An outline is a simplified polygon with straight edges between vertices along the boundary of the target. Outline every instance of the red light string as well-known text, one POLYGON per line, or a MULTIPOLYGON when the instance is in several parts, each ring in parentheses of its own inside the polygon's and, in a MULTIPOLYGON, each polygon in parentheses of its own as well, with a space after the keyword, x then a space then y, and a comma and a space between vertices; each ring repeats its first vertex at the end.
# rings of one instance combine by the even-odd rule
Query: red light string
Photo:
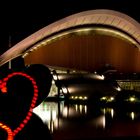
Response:
POLYGON ((13 140, 12 136, 13 138, 18 132, 19 134, 19 130, 20 132, 28 122, 30 119, 32 115, 33 109, 35 107, 38 96, 38 87, 35 80, 30 76, 25 73, 21 72, 14 72, 10 74, 7 77, 2 80, 0 80, 0 88, 3 94, 6 94, 7 93, 7 89, 6 85, 8 80, 12 77, 18 75, 25 77, 30 80, 33 86, 34 90, 33 98, 32 99, 29 110, 25 118, 19 125, 16 129, 12 131, 9 127, 1 123, 0 122, 0 127, 1 127, 6 130, 8 134, 8 139, 6 140, 13 140))
POLYGON ((14 139, 13 136, 12 130, 6 125, 2 123, 0 123, 0 127, 6 131, 7 131, 8 137, 7 135, 7 140, 13 140, 14 139))

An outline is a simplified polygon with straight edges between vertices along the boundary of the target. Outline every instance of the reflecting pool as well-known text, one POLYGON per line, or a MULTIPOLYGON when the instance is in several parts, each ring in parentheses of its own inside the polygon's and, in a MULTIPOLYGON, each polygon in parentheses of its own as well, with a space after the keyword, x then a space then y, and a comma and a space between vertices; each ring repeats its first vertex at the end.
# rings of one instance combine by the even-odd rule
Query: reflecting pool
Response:
POLYGON ((52 135, 54 140, 74 140, 78 139, 79 140, 101 138, 116 138, 125 137, 123 138, 130 137, 139 137, 140 135, 140 112, 131 110, 129 111, 124 111, 126 110, 119 111, 114 108, 108 107, 100 107, 84 104, 67 104, 63 101, 59 101, 61 102, 44 102, 40 105, 34 109, 34 113, 38 115, 48 127, 52 135))

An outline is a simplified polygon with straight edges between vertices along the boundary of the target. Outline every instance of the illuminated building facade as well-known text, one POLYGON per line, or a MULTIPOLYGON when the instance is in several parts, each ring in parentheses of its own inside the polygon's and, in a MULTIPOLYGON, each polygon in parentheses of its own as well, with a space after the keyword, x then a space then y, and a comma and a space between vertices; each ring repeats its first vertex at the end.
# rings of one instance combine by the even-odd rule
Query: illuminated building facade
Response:
MULTIPOLYGON (((70 16, 55 22, 45 27, 26 38, 17 44, 0 56, 0 66, 12 60, 18 56, 20 56, 24 59, 25 65, 36 64, 43 64, 48 66, 54 69, 59 69, 82 71, 86 72, 93 73, 100 71, 104 66, 110 66, 119 73, 139 73, 140 71, 140 24, 129 16, 122 13, 116 11, 110 10, 98 9, 100 10, 93 10, 81 12, 70 16)), ((88 97, 78 95, 77 98, 86 98, 88 97)), ((101 79, 105 75, 97 75, 101 79)), ((112 71, 108 73, 112 74, 112 71)), ((120 88, 116 87, 118 90, 120 88)), ((71 98, 76 98, 72 96, 71 98)), ((139 89, 139 87, 136 88, 139 89)))

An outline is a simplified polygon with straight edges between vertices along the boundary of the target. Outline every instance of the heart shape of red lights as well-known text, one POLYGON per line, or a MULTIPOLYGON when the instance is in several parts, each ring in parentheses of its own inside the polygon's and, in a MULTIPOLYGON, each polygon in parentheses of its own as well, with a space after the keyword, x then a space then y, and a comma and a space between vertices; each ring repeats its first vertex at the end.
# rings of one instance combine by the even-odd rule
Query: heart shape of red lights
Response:
POLYGON ((26 116, 23 120, 19 125, 18 127, 13 130, 11 130, 11 128, 6 125, 2 123, 0 123, 0 128, 4 129, 5 130, 6 130, 8 135, 7 140, 13 140, 15 135, 24 128, 24 127, 28 122, 30 119, 32 115, 33 109, 35 107, 38 96, 38 87, 35 80, 32 77, 25 73, 21 72, 14 72, 10 74, 2 80, 0 80, 0 89, 3 94, 6 94, 7 92, 7 87, 6 87, 8 80, 14 76, 18 76, 16 75, 22 76, 30 80, 32 84, 33 88, 34 92, 33 90, 33 95, 29 109, 29 110, 26 116))

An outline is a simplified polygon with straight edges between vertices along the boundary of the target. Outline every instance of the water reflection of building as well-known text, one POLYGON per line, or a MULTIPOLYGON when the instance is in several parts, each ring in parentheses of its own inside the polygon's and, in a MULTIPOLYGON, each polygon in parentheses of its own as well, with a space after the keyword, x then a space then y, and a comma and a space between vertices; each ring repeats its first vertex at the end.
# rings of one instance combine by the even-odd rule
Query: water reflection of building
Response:
POLYGON ((115 136, 117 133, 117 136, 129 136, 129 134, 133 136, 134 135, 140 135, 138 131, 134 130, 138 130, 140 122, 140 112, 134 111, 135 110, 127 111, 119 112, 119 111, 113 108, 105 107, 98 108, 89 106, 84 104, 66 104, 62 101, 59 105, 57 102, 43 102, 41 105, 34 109, 34 113, 35 113, 41 117, 41 118, 48 126, 53 136, 57 135, 58 136, 57 134, 61 134, 59 137, 63 139, 64 133, 67 133, 68 130, 69 132, 68 136, 65 135, 65 137, 70 137, 70 135, 76 136, 74 137, 79 139, 81 135, 82 135, 83 139, 89 136, 93 138, 106 137, 115 136), (128 126, 130 129, 130 125, 133 128, 132 132, 129 132, 128 126), (81 133, 80 132, 84 134, 78 135, 75 135, 75 133, 81 133))
MULTIPOLYGON (((36 108, 34 109, 34 113, 35 113, 40 116, 44 123, 48 125, 48 126, 52 133, 56 128, 56 130, 59 129, 64 122, 61 121, 64 121, 66 119, 85 117, 85 119, 89 119, 87 116, 91 113, 89 112, 94 112, 94 111, 88 109, 88 106, 84 104, 77 104, 65 105, 63 101, 59 103, 61 104, 54 102, 44 102, 36 108), (59 112, 60 110, 60 114, 59 112)), ((115 114, 115 110, 112 108, 107 107, 105 108, 98 108, 99 110, 97 111, 96 109, 94 110, 100 113, 97 115, 94 114, 92 117, 93 119, 93 123, 97 126, 105 128, 106 126, 106 116, 112 118, 113 120, 115 114)), ((126 116, 130 117, 133 121, 136 118, 137 114, 137 113, 133 111, 131 112, 126 112, 126 116)))
POLYGON ((36 108, 34 110, 35 113, 42 119, 44 123, 48 125, 48 129, 49 128, 52 133, 56 127, 57 129, 58 127, 58 108, 57 103, 52 103, 54 102, 48 103, 50 102, 46 103, 44 102, 36 108))
POLYGON ((64 105, 64 102, 63 101, 59 103, 55 102, 44 102, 40 105, 34 109, 34 113, 35 113, 42 119, 44 123, 48 125, 48 127, 53 134, 53 132, 54 130, 60 128, 62 124, 62 119, 64 118, 68 118, 66 119, 78 116, 85 115, 87 114, 87 105, 78 104, 70 105, 64 105))

